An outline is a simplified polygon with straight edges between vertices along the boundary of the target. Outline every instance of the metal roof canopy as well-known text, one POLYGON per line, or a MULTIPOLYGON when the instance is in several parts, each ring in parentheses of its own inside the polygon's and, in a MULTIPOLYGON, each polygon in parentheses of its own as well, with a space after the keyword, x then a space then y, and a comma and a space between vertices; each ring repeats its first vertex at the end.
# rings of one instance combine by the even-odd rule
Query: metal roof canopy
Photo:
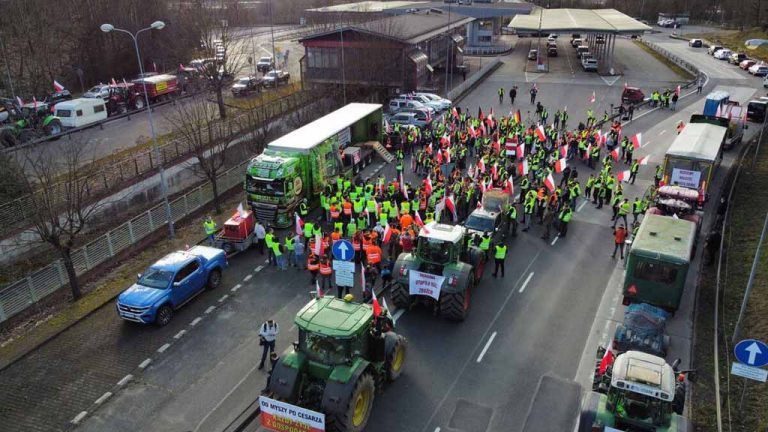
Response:
POLYGON ((641 33, 652 28, 614 9, 540 9, 532 11, 530 15, 516 15, 507 26, 518 30, 550 32, 554 33, 581 32, 627 34, 636 34, 641 33))
POLYGON ((382 108, 381 104, 351 103, 343 107, 281 137, 270 143, 267 148, 271 150, 277 150, 298 151, 306 153, 317 145, 346 128, 352 125, 359 120, 382 108))
POLYGON ((691 159, 713 162, 718 156, 728 128, 706 123, 690 123, 685 126, 680 134, 676 138, 667 151, 667 156, 680 157, 691 159))

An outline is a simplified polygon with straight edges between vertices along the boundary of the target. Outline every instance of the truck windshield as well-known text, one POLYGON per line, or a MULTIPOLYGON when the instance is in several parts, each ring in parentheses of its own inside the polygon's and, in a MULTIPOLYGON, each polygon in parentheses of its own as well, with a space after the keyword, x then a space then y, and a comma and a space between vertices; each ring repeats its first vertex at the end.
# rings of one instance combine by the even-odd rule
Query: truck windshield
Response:
POLYGON ((494 231, 494 220, 485 217, 481 217, 477 215, 470 215, 465 223, 465 227, 472 230, 484 232, 490 232, 494 231))
POLYGON ((632 273, 636 278, 650 282, 658 283, 670 285, 676 282, 678 269, 677 266, 662 263, 639 260, 635 265, 632 273))
POLYGON ((139 279, 138 284, 144 286, 152 288, 163 289, 168 287, 175 274, 171 271, 151 268, 139 279))
POLYGON ((350 340, 334 338, 315 333, 306 332, 302 330, 299 335, 300 339, 300 350, 306 354, 311 360, 326 364, 332 365, 345 363, 349 357, 350 345, 350 340))
POLYGON ((246 188, 248 192, 274 196, 285 196, 285 187, 282 179, 261 179, 248 176, 246 180, 246 188))
POLYGON ((450 254, 451 254, 452 245, 450 243, 430 238, 423 237, 419 238, 417 248, 418 256, 427 261, 433 262, 437 264, 445 264, 449 262, 451 258, 450 254))
POLYGON ((507 204, 509 200, 509 196, 505 194, 497 194, 485 193, 482 200, 482 205, 485 210, 493 212, 497 212, 502 211, 507 204))

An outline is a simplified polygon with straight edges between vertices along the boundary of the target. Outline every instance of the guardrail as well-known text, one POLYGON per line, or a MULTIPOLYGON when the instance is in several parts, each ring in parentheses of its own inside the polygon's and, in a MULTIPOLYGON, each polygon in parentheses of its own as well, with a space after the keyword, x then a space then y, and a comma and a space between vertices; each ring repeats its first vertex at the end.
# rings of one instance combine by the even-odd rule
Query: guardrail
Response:
MULTIPOLYGON (((93 175, 100 181, 93 182, 94 188, 88 190, 88 198, 94 200, 108 192, 116 190, 127 182, 141 177, 156 170, 159 162, 152 149, 148 149, 104 167, 93 175)), ((33 209, 31 196, 26 196, 0 205, 0 237, 19 228, 21 223, 28 219, 28 212, 33 209)), ((299 92, 277 99, 255 109, 254 115, 256 121, 260 124, 280 116, 286 111, 290 111, 312 99, 312 95, 308 92, 299 92)), ((166 167, 169 163, 191 154, 194 150, 191 144, 180 139, 176 139, 159 146, 160 160, 166 167)), ((221 130, 233 130, 232 137, 244 132, 240 129, 239 117, 235 117, 230 122, 230 127, 221 130)))
POLYGON ((492 46, 488 47, 464 47, 464 55, 468 55, 470 56, 474 55, 479 56, 492 55, 496 55, 505 53, 511 50, 511 46, 492 46))
POLYGON ((690 73, 695 77, 697 77, 701 74, 699 69, 694 65, 678 56, 661 47, 656 44, 643 39, 641 39, 641 43, 642 43, 671 61, 682 68, 690 73))

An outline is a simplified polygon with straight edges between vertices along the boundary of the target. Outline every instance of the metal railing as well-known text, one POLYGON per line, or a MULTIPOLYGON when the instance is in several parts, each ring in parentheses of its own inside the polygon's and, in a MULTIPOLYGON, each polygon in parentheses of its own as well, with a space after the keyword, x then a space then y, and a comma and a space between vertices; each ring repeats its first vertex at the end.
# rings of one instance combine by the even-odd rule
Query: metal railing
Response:
POLYGON ((693 75, 694 77, 698 77, 700 74, 700 70, 696 66, 689 62, 681 58, 675 54, 667 50, 652 42, 650 42, 644 39, 641 39, 641 42, 653 50, 657 52, 666 58, 682 68, 693 75))
MULTIPOLYGON (((157 230, 165 228, 166 221, 164 204, 160 204, 135 217, 73 252, 72 259, 75 270, 79 276, 112 258, 144 239, 157 230)), ((68 284, 68 279, 61 258, 20 280, 0 288, 0 323, 23 311, 43 298, 68 284)), ((213 200, 213 194, 210 182, 206 183, 170 202, 172 218, 176 222, 196 211, 213 200)), ((246 160, 224 172, 218 178, 219 191, 226 191, 242 183, 246 166, 250 160, 246 160)))

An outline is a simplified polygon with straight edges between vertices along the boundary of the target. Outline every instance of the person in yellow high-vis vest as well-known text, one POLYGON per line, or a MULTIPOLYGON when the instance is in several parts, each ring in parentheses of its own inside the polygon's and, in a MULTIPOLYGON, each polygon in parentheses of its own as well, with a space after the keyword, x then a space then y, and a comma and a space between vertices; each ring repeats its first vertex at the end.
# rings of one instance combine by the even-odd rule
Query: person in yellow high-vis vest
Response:
POLYGON ((217 225, 210 215, 209 215, 203 223, 204 229, 210 245, 213 245, 215 240, 215 234, 217 230, 217 225))
POLYGON ((505 273, 504 268, 504 263, 507 252, 507 245, 499 243, 495 245, 494 249, 495 269, 492 277, 496 277, 500 269, 501 277, 503 278, 505 273))

